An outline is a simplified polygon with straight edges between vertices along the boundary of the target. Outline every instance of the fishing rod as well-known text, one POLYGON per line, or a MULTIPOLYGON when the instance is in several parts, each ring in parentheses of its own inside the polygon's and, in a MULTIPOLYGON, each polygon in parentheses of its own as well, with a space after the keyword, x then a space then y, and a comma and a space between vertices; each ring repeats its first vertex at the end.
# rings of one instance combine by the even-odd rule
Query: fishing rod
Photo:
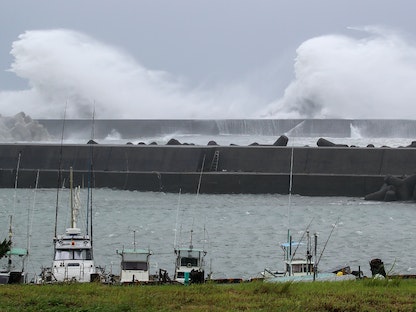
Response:
POLYGON ((316 267, 318 267, 318 265, 321 259, 327 245, 329 241, 329 240, 331 237, 334 230, 338 224, 340 219, 340 217, 338 217, 337 221, 333 224, 332 228, 328 237, 326 241, 319 257, 317 262, 316 263, 316 267))
POLYGON ((303 234, 300 239, 299 242, 299 243, 296 247, 293 253, 291 260, 293 260, 296 253, 300 244, 304 238, 305 234, 308 232, 312 222, 313 222, 314 218, 315 217, 313 217, 303 233, 303 234))

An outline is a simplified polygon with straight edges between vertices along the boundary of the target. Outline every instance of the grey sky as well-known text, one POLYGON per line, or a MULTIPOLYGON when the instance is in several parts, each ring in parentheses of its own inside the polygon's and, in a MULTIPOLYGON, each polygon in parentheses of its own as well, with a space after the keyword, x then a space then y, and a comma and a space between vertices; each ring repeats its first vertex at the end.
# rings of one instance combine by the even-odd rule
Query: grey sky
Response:
POLYGON ((16 77, 14 73, 6 72, 13 60, 10 52, 12 43, 17 40, 19 35, 29 30, 64 28, 81 32, 108 45, 118 47, 133 57, 144 67, 151 70, 163 70, 175 76, 184 78, 189 85, 210 84, 220 84, 226 81, 232 81, 261 72, 260 76, 276 80, 271 82, 258 81, 257 85, 272 97, 281 95, 293 77, 293 67, 297 49, 304 41, 314 37, 331 34, 345 34, 358 38, 361 34, 348 29, 349 26, 379 25, 398 30, 413 41, 416 37, 415 1, 409 0, 389 1, 377 0, 294 0, 288 1, 252 0, 148 0, 73 0, 69 1, 55 0, 0 0, 0 91, 20 89, 27 87, 27 81, 16 77), (267 73, 268 68, 273 68, 273 72, 267 73))
MULTIPOLYGON (((12 63, 10 52, 12 42, 22 33, 27 30, 63 28, 81 31, 108 44, 119 46, 132 55, 147 68, 163 70, 199 80, 230 78, 255 70, 279 59, 290 63, 295 55, 295 50, 303 41, 312 37, 327 34, 348 32, 347 27, 378 24, 401 29, 406 32, 416 31, 416 22, 414 15, 416 5, 415 1, 351 1, 321 0, 313 1, 217 0, 204 1, 196 0, 151 0, 147 1, 133 0, 112 1, 108 0, 74 0, 68 1, 34 0, 2 0, 0 6, 0 27, 1 31, 0 52, 1 67, 0 82, 2 88, 13 88, 16 82, 12 74, 3 73, 12 63)), ((294 64, 288 63, 287 70, 294 64)))

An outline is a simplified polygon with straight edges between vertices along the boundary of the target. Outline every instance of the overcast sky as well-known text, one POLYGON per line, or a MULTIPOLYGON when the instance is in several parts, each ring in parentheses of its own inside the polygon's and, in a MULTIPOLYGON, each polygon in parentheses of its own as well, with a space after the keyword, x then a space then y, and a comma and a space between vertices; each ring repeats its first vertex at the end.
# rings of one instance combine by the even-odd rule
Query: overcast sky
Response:
MULTIPOLYGON (((416 4, 413 0, 385 1, 381 0, 347 0, 343 1, 329 0, 270 1, 262 0, 247 1, 243 0, 148 0, 73 0, 69 1, 51 0, 15 0, 11 1, 1 0, 0 6, 0 93, 1 114, 13 113, 4 107, 9 104, 9 98, 4 95, 5 91, 27 90, 35 85, 39 88, 40 83, 35 73, 22 68, 9 71, 17 55, 22 55, 22 46, 15 56, 11 54, 13 42, 19 41, 19 36, 28 31, 38 30, 47 31, 59 29, 69 30, 116 50, 139 64, 141 69, 153 72, 162 72, 171 78, 166 78, 170 84, 172 80, 183 96, 184 89, 192 90, 192 96, 187 93, 185 102, 200 98, 210 92, 220 93, 218 86, 228 85, 232 89, 244 88, 245 96, 264 106, 283 97, 295 75, 295 59, 299 56, 297 50, 305 41, 324 36, 341 35, 358 40, 369 35, 350 27, 376 26, 399 33, 401 39, 413 49, 416 36, 416 20, 414 16, 416 4)), ((31 35, 22 43, 25 53, 33 53, 30 49, 40 36, 31 35)), ((44 37, 64 47, 73 35, 66 33, 68 40, 60 42, 56 36, 44 37)), ((245 110, 252 118, 254 111, 247 108, 250 104, 235 104, 235 110, 245 110)), ((235 93, 231 93, 224 96, 229 100, 235 93)), ((58 74, 65 80, 65 71, 58 74)), ((188 117, 199 117, 194 113, 188 117)), ((40 55, 34 53, 32 59, 40 55)), ((15 99, 11 103, 20 103, 15 99)), ((208 104, 201 109, 207 109, 208 104)))

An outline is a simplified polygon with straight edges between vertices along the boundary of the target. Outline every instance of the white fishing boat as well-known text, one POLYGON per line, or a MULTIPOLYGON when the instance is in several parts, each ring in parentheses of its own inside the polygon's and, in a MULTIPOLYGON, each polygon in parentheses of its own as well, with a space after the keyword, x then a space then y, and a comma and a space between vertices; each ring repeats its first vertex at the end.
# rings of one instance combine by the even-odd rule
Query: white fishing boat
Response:
POLYGON ((121 256, 120 277, 120 283, 124 284, 137 283, 149 283, 154 280, 151 278, 150 269, 149 259, 153 252, 149 249, 140 249, 136 247, 135 230, 134 235, 133 249, 125 249, 124 246, 122 250, 116 252, 121 256))
POLYGON ((174 251, 176 256, 175 266, 174 281, 178 282, 182 284, 197 283, 203 283, 205 280, 205 257, 207 253, 203 248, 194 248, 192 241, 192 235, 193 231, 191 229, 191 239, 189 247, 176 247, 174 251))
POLYGON ((42 270, 41 278, 42 282, 90 282, 97 279, 98 275, 93 256, 93 245, 91 231, 92 233, 92 216, 91 207, 87 214, 89 220, 85 234, 82 234, 81 229, 77 227, 77 221, 80 208, 79 191, 79 187, 73 190, 73 175, 72 168, 70 168, 70 204, 71 218, 70 227, 66 229, 65 233, 61 235, 55 235, 53 240, 54 248, 54 259, 51 268, 46 268, 42 270))
POLYGON ((21 284, 27 282, 27 272, 25 272, 25 262, 27 258, 28 254, 28 250, 24 248, 20 248, 14 247, 13 243, 12 224, 12 216, 10 216, 9 235, 8 242, 6 239, 3 243, 10 242, 9 249, 5 254, 4 261, 5 259, 6 263, 2 263, 0 270, 0 284, 21 284))
POLYGON ((317 255, 317 233, 314 234, 314 249, 312 252, 312 240, 309 231, 309 227, 312 222, 307 227, 299 242, 293 241, 289 231, 290 221, 291 198, 293 179, 294 151, 293 146, 291 150, 290 164, 288 216, 288 225, 287 242, 280 244, 284 254, 284 269, 281 271, 277 271, 266 268, 261 274, 265 281, 272 282, 285 282, 327 280, 335 281, 336 280, 356 279, 355 275, 347 274, 350 272, 346 268, 337 272, 319 272, 318 267, 319 263, 328 241, 336 225, 335 223, 319 257, 317 255), (303 240, 306 234, 306 250, 303 256, 297 257, 296 256, 298 249, 302 250, 303 240))
POLYGON ((296 257, 296 251, 302 246, 302 242, 294 242, 290 237, 288 242, 281 244, 281 246, 284 252, 284 262, 285 268, 281 271, 274 271, 266 268, 262 274, 266 282, 297 282, 320 281, 334 281, 351 280, 356 279, 356 276, 351 274, 349 267, 341 267, 333 272, 319 272, 318 267, 319 259, 317 259, 316 247, 317 245, 317 236, 315 233, 315 246, 314 251, 312 254, 311 243, 311 239, 308 231, 307 233, 306 252, 303 257, 296 257))
POLYGON ((265 269, 264 273, 263 271, 264 278, 273 277, 302 276, 313 275, 315 266, 315 261, 313 260, 313 256, 311 252, 311 239, 308 231, 307 234, 307 244, 306 253, 304 257, 295 257, 298 249, 302 244, 301 242, 296 242, 292 241, 292 237, 290 235, 288 242, 280 244, 284 254, 284 270, 280 271, 273 271, 269 269, 265 269))

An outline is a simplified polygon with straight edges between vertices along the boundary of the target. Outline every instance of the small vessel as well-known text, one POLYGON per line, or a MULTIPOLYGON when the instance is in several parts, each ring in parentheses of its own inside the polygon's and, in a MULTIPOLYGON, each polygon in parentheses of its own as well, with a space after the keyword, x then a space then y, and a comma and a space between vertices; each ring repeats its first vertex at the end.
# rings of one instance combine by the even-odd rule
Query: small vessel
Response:
MULTIPOLYGON (((14 246, 13 237, 13 215, 9 215, 9 224, 8 239, 5 239, 1 244, 2 249, 0 252, 0 258, 5 257, 6 263, 0 263, 0 284, 19 284, 26 283, 28 274, 25 271, 25 263, 29 253, 28 251, 29 247, 25 248, 19 248, 14 246)), ((18 187, 18 177, 21 157, 21 153, 19 153, 18 158, 15 178, 14 189, 15 193, 13 199, 14 201, 13 206, 15 211, 16 203, 16 191, 18 187)))
POLYGON ((307 239, 307 248, 305 256, 295 258, 297 249, 303 244, 300 242, 293 242, 291 236, 289 236, 289 241, 285 243, 281 244, 285 257, 284 263, 286 268, 282 271, 273 271, 269 269, 265 269, 262 273, 265 282, 296 282, 319 281, 334 281, 353 280, 357 278, 355 275, 352 275, 349 267, 340 267, 339 269, 328 272, 319 272, 318 267, 319 259, 317 259, 317 234, 314 235, 314 251, 312 254, 312 249, 311 238, 308 231, 306 231, 307 239), (295 249, 293 253, 293 248, 295 249))
POLYGON ((133 249, 126 249, 124 248, 120 251, 115 251, 121 256, 120 279, 120 283, 124 284, 135 283, 148 283, 153 281, 150 271, 149 259, 153 252, 149 249, 140 249, 136 248, 135 230, 134 235, 133 249))
POLYGON ((41 277, 42 282, 88 282, 95 281, 99 276, 94 262, 93 253, 92 235, 89 235, 89 228, 91 225, 92 212, 87 213, 91 221, 87 225, 86 235, 81 233, 81 229, 77 227, 77 220, 80 208, 80 203, 79 196, 80 188, 78 187, 73 192, 73 174, 71 166, 70 171, 70 198, 71 220, 70 227, 66 229, 65 234, 61 235, 55 235, 53 240, 54 248, 54 260, 51 268, 45 268, 42 270, 41 277))
POLYGON ((207 253, 204 249, 200 248, 194 248, 192 241, 192 236, 193 232, 191 229, 191 239, 189 247, 176 247, 174 251, 176 255, 175 270, 174 277, 174 281, 178 282, 182 284, 197 283, 203 283, 205 280, 205 262, 204 258, 207 253))
POLYGON ((27 249, 14 247, 12 237, 13 236, 12 229, 12 216, 10 216, 9 231, 9 236, 8 241, 6 240, 3 242, 7 245, 9 250, 5 253, 5 257, 7 260, 7 264, 0 268, 0 284, 21 284, 27 282, 27 272, 25 272, 25 262, 28 255, 27 249))
MULTIPOLYGON (((314 234, 314 250, 312 253, 312 240, 309 231, 309 227, 312 222, 311 221, 299 242, 293 241, 290 233, 289 226, 287 236, 288 239, 286 243, 281 244, 284 254, 284 263, 285 267, 283 271, 275 271, 268 269, 266 269, 261 273, 265 281, 272 282, 294 282, 292 281, 338 280, 355 279, 356 277, 350 274, 344 274, 346 270, 335 273, 331 272, 320 273, 318 270, 318 265, 326 244, 325 245, 318 260, 317 255, 317 234, 314 234), (306 234, 306 253, 300 257, 295 257, 298 249, 301 245, 305 234, 306 234)), ((291 150, 288 201, 288 226, 290 223, 291 197, 292 192, 294 159, 294 149, 293 146, 291 150)), ((328 238, 327 243, 336 225, 334 225, 328 238)))
MULTIPOLYGON (((269 269, 265 269, 262 274, 265 278, 282 277, 299 277, 304 276, 315 275, 316 271, 315 263, 311 250, 311 238, 307 230, 307 248, 306 253, 304 257, 299 257, 295 258, 297 250, 303 243, 292 241, 292 238, 289 234, 289 238, 288 242, 282 243, 281 247, 284 253, 284 263, 285 269, 282 271, 273 271, 269 269)), ((315 242, 317 237, 315 233, 315 242)))

